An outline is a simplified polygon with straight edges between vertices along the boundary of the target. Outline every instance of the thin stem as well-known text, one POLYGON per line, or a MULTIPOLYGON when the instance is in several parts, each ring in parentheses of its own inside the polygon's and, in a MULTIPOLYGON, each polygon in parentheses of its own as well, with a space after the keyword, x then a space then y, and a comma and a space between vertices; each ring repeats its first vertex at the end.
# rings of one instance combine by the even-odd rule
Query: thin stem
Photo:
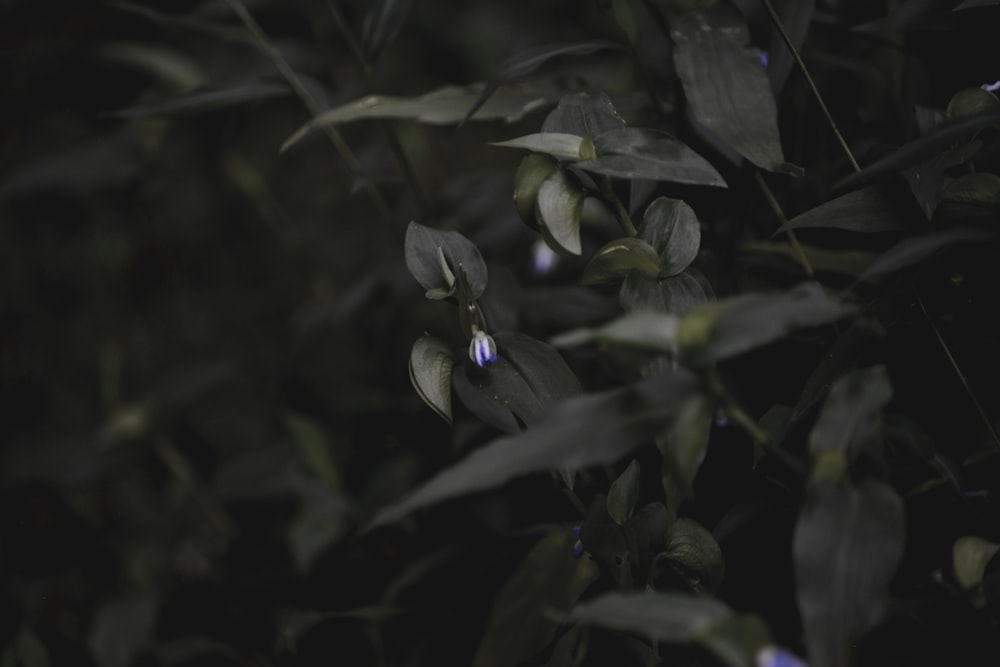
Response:
POLYGON ((637 236, 637 230, 627 210, 616 195, 614 191, 609 177, 600 175, 595 178, 602 200, 612 208, 623 231, 627 236, 632 237, 637 236))
POLYGON ((992 438, 995 447, 1000 451, 1000 438, 987 414, 975 395, 965 376, 951 352, 948 346, 925 306, 923 301, 918 292, 914 290, 916 301, 948 360, 969 396, 992 438))
POLYGON ((799 53, 787 33, 770 0, 761 0, 763 5, 783 40, 793 56, 804 77, 843 150, 851 164, 853 169, 857 172, 861 170, 852 152, 838 128, 817 87, 799 53))
MULTIPOLYGON (((773 193, 770 189, 759 170, 755 170, 755 174, 756 180, 766 200, 782 226, 787 225, 787 220, 782 210, 773 193)), ((815 273, 803 249, 798 240, 794 230, 789 229, 785 231, 789 239, 794 251, 809 278, 815 279, 815 273)))
MULTIPOLYGON (((271 43, 266 34, 247 9, 241 0, 227 0, 228 4, 254 38, 258 47, 271 61, 293 91, 300 99, 312 117, 320 115, 323 111, 319 104, 275 46, 271 43)), ((332 126, 325 124, 322 128, 353 177, 358 177, 361 173, 361 165, 338 131, 332 126)), ((381 217, 387 220, 391 219, 391 214, 388 206, 381 193, 373 183, 365 181, 364 189, 381 217)))

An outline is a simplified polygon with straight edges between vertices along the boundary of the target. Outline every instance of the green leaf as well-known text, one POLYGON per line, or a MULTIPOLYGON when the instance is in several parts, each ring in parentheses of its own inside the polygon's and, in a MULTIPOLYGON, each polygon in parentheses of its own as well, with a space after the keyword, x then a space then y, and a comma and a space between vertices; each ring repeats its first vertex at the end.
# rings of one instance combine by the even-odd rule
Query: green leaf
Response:
MULTIPOLYGON (((339 490, 343 488, 343 481, 339 465, 334 459, 330 443, 324 430, 320 424, 314 420, 293 412, 284 412, 283 421, 292 438, 293 443, 301 459, 316 477, 324 481, 330 490, 339 490)), ((411 380, 413 375, 411 358, 411 380)))
POLYGON ((638 462, 633 459, 624 471, 614 481, 610 487, 606 501, 608 513, 614 522, 620 526, 626 523, 631 517, 634 511, 639 492, 639 479, 640 471, 638 462))
POLYGON ((770 633, 766 625, 759 616, 747 614, 735 614, 724 618, 709 627, 698 636, 697 641, 728 667, 746 667, 750 665, 761 665, 765 667, 804 667, 801 663, 797 664, 779 660, 760 662, 759 656, 761 650, 770 645, 772 641, 770 633))
POLYGON ((577 177, 561 167, 542 183, 538 192, 536 216, 548 244, 553 250, 565 252, 574 255, 580 255, 582 250, 580 234, 580 226, 585 195, 577 177))
POLYGON ((585 268, 581 281, 584 285, 606 284, 620 281, 634 270, 648 277, 655 278, 660 270, 660 260, 652 246, 644 240, 632 237, 624 237, 610 242, 597 251, 585 268))
POLYGON ((1000 209, 1000 176, 986 172, 977 172, 969 174, 965 174, 953 180, 944 187, 941 193, 942 199, 952 204, 962 204, 973 210, 978 209, 984 212, 994 212, 1000 209))
POLYGON ((725 604, 715 599, 677 594, 644 591, 631 593, 616 592, 608 593, 589 601, 577 605, 566 618, 570 621, 638 634, 656 641, 672 643, 684 643, 694 641, 711 626, 730 616, 732 612, 725 604))
POLYGON ((990 561, 1000 550, 1000 545, 976 536, 964 536, 955 541, 952 551, 954 576, 956 580, 963 589, 969 589, 979 586, 982 582, 986 567, 990 561))
POLYGON ((412 348, 409 363, 410 380, 421 399, 450 425, 452 424, 451 390, 452 372, 454 365, 453 353, 444 342, 434 336, 424 336, 416 341, 412 348))
POLYGON ((596 565, 589 558, 573 559, 574 536, 568 528, 548 534, 531 549, 500 591, 487 622, 487 628, 472 662, 472 667, 511 667, 521 664, 549 645, 554 639, 558 624, 551 616, 552 611, 562 612, 570 608, 584 591, 598 576, 596 565))
POLYGON ((802 616, 811 667, 840 667, 851 664, 850 649, 862 634, 881 620, 887 588, 903 553, 904 539, 904 504, 891 488, 881 483, 867 482, 855 488, 825 483, 811 488, 795 529, 793 550, 798 604, 802 616))
POLYGON ((676 275, 660 279, 651 279, 637 272, 629 274, 623 282, 619 295, 620 306, 627 312, 651 311, 682 316, 694 309, 709 303, 714 296, 710 286, 702 274, 692 266, 676 275))
POLYGON ((674 66, 683 86, 691 117, 749 161, 764 169, 781 172, 784 162, 777 122, 777 108, 770 82, 755 50, 750 47, 750 37, 745 21, 736 9, 728 3, 720 2, 709 8, 674 14, 669 17, 670 33, 674 43, 674 66))
POLYGON ((809 435, 809 448, 814 457, 819 457, 825 452, 837 452, 843 455, 848 463, 853 462, 863 450, 871 448, 881 449, 882 410, 892 397, 892 388, 883 365, 851 372, 834 383, 815 425, 809 435))
POLYGON ((677 317, 667 314, 648 311, 639 311, 618 318, 598 328, 582 328, 561 334, 552 339, 552 343, 558 347, 575 347, 597 342, 637 348, 661 354, 671 353, 675 348, 676 333, 679 321, 677 317))
POLYGON ((678 332, 678 343, 682 353, 693 363, 712 363, 741 354, 775 341, 797 329, 831 323, 852 314, 855 308, 830 298, 819 285, 812 283, 804 283, 785 292, 748 294, 734 297, 696 309, 681 319, 678 332))
POLYGON ((680 518, 668 529, 666 550, 656 559, 658 567, 671 567, 679 577, 685 580, 693 592, 713 594, 722 583, 725 569, 721 548, 711 533, 695 521, 685 518, 680 518))
POLYGON ((706 395, 699 394, 691 397, 680 407, 676 420, 667 431, 657 436, 656 444, 661 454, 662 461, 661 478, 668 506, 676 512, 684 500, 693 497, 693 484, 706 453, 715 411, 715 402, 706 395))
POLYGON ((199 90, 165 99, 161 101, 127 108, 112 113, 116 118, 135 119, 174 114, 207 112, 241 104, 286 96, 290 93, 287 86, 279 84, 246 84, 227 88, 199 90))
POLYGON ((975 228, 959 227, 901 241, 882 254, 863 271, 856 281, 854 285, 915 265, 932 256, 941 250, 958 243, 979 241, 984 242, 997 240, 997 235, 993 232, 975 228))
POLYGON ((589 639, 589 633, 588 629, 578 625, 574 625, 561 635, 555 644, 550 657, 542 667, 580 667, 586 655, 589 639))
POLYGON ((882 188, 871 186, 838 197, 796 216, 778 229, 774 235, 791 230, 809 228, 830 228, 869 233, 892 231, 897 231, 905 228, 898 206, 882 188))
POLYGON ((625 123, 618 115, 611 101, 605 93, 591 94, 584 92, 565 95, 560 99, 556 108, 550 112, 543 123, 541 131, 573 134, 582 137, 595 136, 604 132, 624 127, 625 123))
POLYGON ((581 137, 572 134, 558 133, 536 133, 501 142, 494 142, 490 144, 494 146, 524 149, 548 154, 557 158, 577 161, 580 157, 580 148, 583 141, 581 137))
POLYGON ((463 460, 439 473, 398 503, 382 509, 372 520, 370 527, 395 521, 415 510, 450 498, 497 487, 516 477, 535 472, 563 468, 578 469, 591 465, 615 462, 671 423, 679 402, 699 390, 699 382, 691 373, 679 370, 671 374, 651 378, 637 385, 608 392, 569 398, 554 407, 541 422, 521 433, 498 439, 475 451, 463 460))
POLYGON ((700 225, 694 212, 684 201, 661 197, 653 201, 646 209, 642 223, 638 230, 638 237, 648 242, 660 256, 660 277, 666 277, 677 275, 686 269, 695 259, 700 247, 700 225))
POLYGON ((624 127, 603 132, 594 136, 594 144, 598 158, 579 162, 576 166, 586 171, 612 177, 632 179, 644 179, 721 187, 727 187, 723 178, 708 161, 680 141, 666 133, 655 130, 624 127))
POLYGON ((384 47, 394 41, 409 15, 414 0, 375 0, 369 4, 369 9, 364 20, 362 34, 362 45, 366 55, 370 61, 376 60, 384 47))
POLYGON ((558 167, 557 161, 548 155, 537 153, 532 153, 522 159, 515 176, 514 202, 519 215, 524 222, 534 228, 538 229, 538 222, 536 216, 536 210, 538 195, 541 186, 544 182, 558 167))
POLYGON ((637 22, 629 0, 613 0, 612 7, 616 21, 628 40, 629 44, 634 46, 637 42, 638 30, 637 22))
POLYGON ((428 298, 442 298, 453 293, 456 286, 454 277, 460 270, 464 271, 473 298, 478 298, 486 288, 488 276, 486 266, 476 246, 460 233, 452 231, 438 231, 411 220, 407 228, 405 240, 405 258, 407 267, 418 283, 428 291, 428 298))

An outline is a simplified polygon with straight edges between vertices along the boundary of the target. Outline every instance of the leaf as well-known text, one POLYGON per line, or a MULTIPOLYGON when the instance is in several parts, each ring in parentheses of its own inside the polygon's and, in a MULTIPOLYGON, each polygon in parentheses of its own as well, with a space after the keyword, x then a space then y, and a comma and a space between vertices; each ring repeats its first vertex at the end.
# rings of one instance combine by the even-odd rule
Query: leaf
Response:
POLYGON ((640 471, 638 462, 633 459, 624 471, 614 481, 610 487, 606 501, 608 513, 614 522, 620 526, 626 523, 631 517, 635 509, 639 491, 639 477, 640 471))
POLYGON ((995 233, 981 229, 959 227, 901 241, 882 254, 859 275, 854 285, 915 265, 932 256, 941 250, 957 243, 979 241, 994 241, 998 238, 995 233))
POLYGON ((647 440, 654 433, 667 427, 675 415, 677 403, 700 389, 697 379, 687 371, 679 370, 669 375, 655 377, 633 386, 608 392, 569 398, 554 407, 541 422, 522 433, 498 439, 475 451, 463 460, 439 473, 402 500, 378 512, 368 527, 373 527, 395 521, 415 510, 454 497, 497 487, 516 477, 534 472, 564 468, 578 469, 591 465, 614 462, 647 440))
POLYGON ((584 196, 584 192, 577 177, 564 169, 558 169, 541 184, 538 193, 536 216, 548 245, 557 251, 561 251, 574 255, 580 255, 582 250, 580 230, 584 196))
POLYGON ((95 615, 87 641, 96 662, 101 667, 128 667, 153 641, 158 606, 156 597, 152 594, 142 593, 119 597, 102 604, 95 615))
POLYGON ((409 365, 409 373, 411 382, 421 399, 450 425, 452 424, 451 388, 454 363, 452 352, 444 342, 434 336, 424 336, 416 341, 411 350, 409 365))
POLYGON ((656 437, 656 443, 662 457, 661 479, 669 509, 677 511, 684 500, 693 497, 694 481, 706 454, 715 410, 715 402, 706 395, 699 394, 691 397, 679 408, 678 416, 670 428, 656 437))
POLYGON ((994 6, 1000 4, 1000 0, 964 0, 952 10, 954 11, 958 11, 990 6, 994 6))
POLYGON ((630 44, 635 46, 638 35, 638 28, 636 19, 634 13, 628 0, 613 0, 612 7, 616 22, 622 30, 630 44))
MULTIPOLYGON (((797 49, 801 49, 806 37, 815 9, 815 0, 775 0, 774 6, 786 32, 797 49)), ((772 29, 769 41, 769 58, 766 70, 776 97, 780 94, 795 64, 795 59, 777 30, 772 29)))
POLYGON ((252 44, 256 43, 254 38, 242 27, 235 27, 225 24, 218 24, 194 17, 191 12, 176 16, 164 13, 136 3, 119 1, 109 3, 117 9, 141 16, 157 24, 171 28, 178 28, 209 35, 223 41, 252 44))
POLYGON ((335 544, 346 535, 353 526, 353 512, 351 504, 341 495, 331 492, 326 487, 305 493, 304 501, 295 518, 287 526, 288 547, 297 571, 301 574, 306 574, 319 556, 328 548, 335 544))
POLYGON ((694 363, 711 363, 741 354, 775 341, 797 329, 830 323, 852 314, 855 308, 830 298, 817 283, 804 283, 785 292, 748 294, 734 297, 693 310, 680 321, 678 333, 678 344, 683 355, 694 363))
POLYGON ((721 662, 729 667, 745 667, 750 664, 760 667, 806 667, 804 663, 793 661, 787 653, 776 657, 771 661, 761 660, 762 651, 767 651, 771 641, 771 636, 766 624, 759 616, 748 614, 734 614, 715 623, 698 636, 698 642, 718 658, 721 662))
MULTIPOLYGON (((290 434, 300 458, 314 475, 325 482, 330 490, 340 490, 344 488, 340 467, 334 458, 330 443, 324 430, 318 422, 303 415, 288 411, 282 415, 284 424, 290 434)), ((411 380, 412 378, 412 359, 411 361, 411 380)))
POLYGON ((660 272, 660 262, 656 252, 650 244, 640 238, 626 237, 612 241, 597 251, 585 268, 581 280, 582 285, 591 285, 613 283, 621 280, 634 270, 648 277, 655 278, 660 272))
POLYGON ((684 201, 661 197, 653 201, 646 209, 643 220, 638 231, 638 237, 648 242, 660 256, 660 277, 666 277, 677 275, 686 269, 695 259, 700 247, 700 225, 694 212, 684 201))
POLYGON ((679 274, 661 279, 651 279, 639 273, 633 273, 627 276, 619 293, 619 303, 626 312, 652 311, 680 316, 685 315, 694 309, 709 303, 714 297, 711 287, 700 271, 692 266, 679 274))
POLYGON ((714 624, 730 616, 732 612, 725 604, 715 599, 678 594, 643 591, 630 593, 616 592, 608 593, 578 605, 566 616, 566 620, 637 634, 658 641, 673 643, 684 643, 693 641, 714 624))
POLYGON ((541 131, 546 133, 551 132, 574 134, 580 137, 595 136, 607 131, 624 127, 625 123, 618 115, 609 97, 604 92, 594 95, 584 92, 565 95, 561 97, 556 108, 550 112, 543 123, 541 131))
POLYGON ((558 347, 576 347, 596 342, 637 348, 664 354, 674 352, 676 333, 679 321, 676 316, 650 311, 638 311, 615 319, 599 328, 582 328, 567 332, 553 338, 552 343, 558 347))
POLYGON ((476 246, 460 233, 452 231, 438 231, 411 220, 407 228, 405 240, 405 256, 407 268, 421 286, 428 290, 428 298, 442 298, 453 293, 455 286, 454 274, 464 271, 473 298, 478 298, 487 286, 487 271, 486 266, 476 246), (450 282, 445 271, 445 267, 452 274, 450 282), (442 267, 442 256, 446 265, 442 267))
POLYGON ((882 483, 866 482, 856 488, 822 484, 811 488, 795 529, 793 551, 798 604, 802 616, 811 667, 840 667, 851 664, 850 647, 882 618, 887 588, 903 553, 904 539, 904 504, 891 488, 882 483))
POLYGON ((864 449, 873 446, 881 448, 882 411, 892 397, 892 388, 883 365, 854 371, 840 378, 833 385, 815 425, 809 435, 809 448, 814 458, 821 459, 825 453, 832 452, 843 456, 847 463, 853 462, 864 449))
POLYGON ((985 212, 994 212, 1000 209, 1000 176, 986 172, 977 172, 962 175, 949 183, 941 193, 942 199, 952 204, 962 204, 974 210, 978 209, 985 212))
POLYGON ((484 105, 502 83, 506 83, 530 74, 551 58, 566 55, 588 55, 601 50, 622 50, 621 46, 613 42, 602 40, 595 40, 586 42, 549 44, 532 47, 510 57, 500 66, 498 71, 466 114, 463 123, 474 115, 479 108, 484 105))
POLYGON ((558 162, 548 155, 537 153, 531 153, 522 159, 515 176, 514 202, 519 215, 524 222, 533 228, 538 229, 538 222, 536 216, 536 210, 538 195, 541 186, 548 177, 552 175, 557 168, 558 162))
POLYGON ((676 72, 682 83, 692 117, 744 157, 761 168, 773 171, 783 170, 784 160, 777 123, 777 108, 770 83, 754 49, 750 47, 750 36, 745 22, 735 7, 720 2, 709 8, 673 14, 669 17, 670 33, 674 43, 674 61, 676 72))
POLYGON ((687 146, 667 133, 649 129, 623 127, 603 132, 593 137, 597 159, 579 161, 575 166, 586 171, 612 177, 632 179, 644 179, 721 187, 727 187, 726 182, 710 163, 687 146))
POLYGON ((383 48, 395 40, 409 15, 414 0, 374 0, 370 5, 369 10, 364 19, 362 35, 362 43, 366 56, 372 61, 376 60, 383 48))
POLYGON ((1000 550, 1000 545, 976 536, 964 536, 955 541, 952 550, 953 568, 955 579, 964 590, 979 586, 982 582, 986 567, 990 561, 1000 550))
POLYGON ((537 152, 545 153, 560 159, 577 160, 580 156, 580 149, 583 139, 573 134, 555 133, 536 133, 501 142, 494 142, 489 145, 495 146, 525 149, 537 152))
POLYGON ((568 529, 549 533, 530 550, 500 591, 489 617, 486 630, 472 662, 472 667, 510 667, 520 664, 551 644, 559 624, 551 618, 550 611, 566 611, 598 576, 596 565, 589 558, 573 559, 574 534, 568 529))
POLYGON ((657 564, 661 567, 667 565, 674 569, 679 576, 684 579, 695 593, 703 593, 714 594, 721 584, 724 576, 725 568, 721 547, 709 531, 695 521, 687 518, 680 518, 668 529, 666 550, 657 558, 657 564))
POLYGON ((796 229, 813 228, 830 228, 867 233, 897 231, 906 228, 899 214, 899 208, 882 188, 870 186, 865 188, 840 196, 805 212, 795 217, 780 227, 774 235, 796 229))
POLYGON ((227 88, 215 89, 204 89, 165 99, 159 102, 126 108, 112 113, 111 116, 127 119, 134 119, 182 113, 195 113, 211 111, 237 105, 290 95, 288 87, 281 84, 244 84, 227 88))

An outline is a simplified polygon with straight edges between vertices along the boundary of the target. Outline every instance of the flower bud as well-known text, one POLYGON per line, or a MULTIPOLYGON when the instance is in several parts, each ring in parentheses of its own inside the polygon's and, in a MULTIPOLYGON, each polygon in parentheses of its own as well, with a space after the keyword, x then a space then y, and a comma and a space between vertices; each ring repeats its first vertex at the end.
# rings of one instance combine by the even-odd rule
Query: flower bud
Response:
POLYGON ((497 349, 494 340, 482 330, 476 330, 474 335, 470 343, 469 352, 470 358, 480 367, 484 368, 488 364, 496 362, 497 358, 497 349))

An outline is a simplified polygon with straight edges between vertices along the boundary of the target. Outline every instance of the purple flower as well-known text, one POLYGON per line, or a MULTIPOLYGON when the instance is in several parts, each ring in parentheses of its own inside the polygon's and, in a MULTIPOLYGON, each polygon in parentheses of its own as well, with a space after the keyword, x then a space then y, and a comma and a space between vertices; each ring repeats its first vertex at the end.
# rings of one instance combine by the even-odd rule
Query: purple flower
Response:
POLYGON ((759 59, 763 67, 767 68, 769 61, 769 56, 768 52, 761 50, 759 53, 759 59))
POLYGON ((470 357, 479 367, 484 368, 488 364, 496 362, 497 358, 497 350, 495 342, 491 337, 481 330, 476 331, 470 343, 469 352, 470 357))
POLYGON ((756 660, 757 667, 808 667, 808 665, 797 656, 789 651, 783 648, 775 646, 766 646, 757 653, 756 660))
POLYGON ((578 538, 575 542, 573 546, 573 557, 578 559, 582 556, 584 549, 582 542, 579 538, 581 531, 581 525, 577 525, 572 528, 573 535, 578 538))
POLYGON ((999 80, 992 83, 982 84, 981 87, 984 90, 988 92, 995 92, 1000 90, 1000 80, 999 80))

